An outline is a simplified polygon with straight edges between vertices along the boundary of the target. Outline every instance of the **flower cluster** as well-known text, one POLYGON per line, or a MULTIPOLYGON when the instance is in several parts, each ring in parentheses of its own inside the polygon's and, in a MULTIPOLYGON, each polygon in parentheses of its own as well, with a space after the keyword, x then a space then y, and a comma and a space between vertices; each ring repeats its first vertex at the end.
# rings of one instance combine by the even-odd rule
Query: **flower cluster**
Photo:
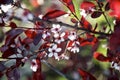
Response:
POLYGON ((68 50, 74 53, 78 53, 80 50, 79 51, 80 43, 81 42, 79 42, 77 34, 75 30, 72 30, 69 32, 64 31, 61 26, 57 24, 53 24, 51 29, 44 30, 42 35, 43 41, 44 42, 50 42, 50 44, 48 48, 48 57, 53 57, 58 60, 63 59, 70 59, 66 56, 67 55, 63 53, 67 53, 64 51, 68 50), (66 44, 63 50, 63 45, 60 45, 63 43, 67 43, 67 46, 66 44))

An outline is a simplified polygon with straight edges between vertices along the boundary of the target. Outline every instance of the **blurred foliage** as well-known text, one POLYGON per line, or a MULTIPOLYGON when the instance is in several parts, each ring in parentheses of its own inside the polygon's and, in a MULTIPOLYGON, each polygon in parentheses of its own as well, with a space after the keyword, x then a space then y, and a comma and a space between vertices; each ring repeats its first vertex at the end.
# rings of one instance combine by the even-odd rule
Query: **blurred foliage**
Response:
MULTIPOLYGON (((80 53, 76 54, 73 55, 75 56, 71 56, 77 59, 75 60, 74 58, 75 62, 78 58, 78 63, 75 66, 74 64, 74 60, 73 62, 68 60, 67 62, 66 60, 60 61, 56 61, 52 59, 50 59, 47 61, 51 63, 50 64, 54 65, 57 69, 64 72, 63 69, 65 68, 66 70, 66 66, 71 68, 75 68, 73 69, 69 69, 68 67, 69 72, 71 72, 71 73, 66 73, 72 75, 72 73, 75 70, 80 66, 82 66, 84 70, 85 69, 91 72, 92 74, 93 72, 93 75, 97 76, 98 79, 96 80, 104 80, 106 79, 106 75, 109 75, 107 74, 109 63, 106 63, 100 62, 94 59, 92 59, 92 56, 93 54, 91 50, 92 47, 91 46, 87 46, 85 47, 81 47, 80 49, 80 53), (88 61, 87 64, 82 64, 85 62, 83 61, 88 61), (81 65, 89 65, 85 67, 81 65), (91 70, 92 66, 95 70, 91 70), (96 67, 97 66, 98 68, 97 69, 93 67, 96 67), (81 58, 82 56, 84 58, 81 58), (80 57, 81 59, 79 60, 80 57), (103 74, 100 73, 102 72, 103 74), (76 67, 73 67, 74 66, 76 67), (101 75, 98 75, 99 74, 101 75)), ((28 9, 32 12, 36 14, 45 14, 51 7, 52 9, 54 4, 56 7, 54 8, 57 8, 58 7, 63 9, 66 10, 65 6, 60 3, 59 0, 44 0, 44 4, 40 5, 37 7, 33 7, 31 3, 30 4, 30 0, 22 0, 22 2, 25 6, 26 4, 27 9, 28 9)), ((42 66, 43 74, 45 74, 46 80, 66 80, 66 79, 62 77, 58 74, 45 65, 43 63, 42 66)), ((98 31, 106 25, 107 26, 108 26, 106 22, 106 21, 103 16, 99 17, 100 18, 92 19, 89 14, 86 18, 87 18, 87 19, 93 26, 94 27, 96 23, 99 23, 97 29, 98 31)), ((32 75, 32 72, 30 68, 29 70, 30 64, 25 64, 20 71, 21 71, 21 76, 24 76, 20 79, 23 80, 27 80, 26 77, 27 75, 27 77, 32 75)), ((98 51, 104 54, 105 56, 106 54, 106 50, 107 42, 106 40, 102 40, 98 43, 100 44, 97 50, 98 51)), ((79 7, 80 3, 81 2, 84 0, 73 0, 73 2, 74 4, 77 17, 81 18, 80 13, 79 7)), ((2 29, 0 29, 0 42, 2 42, 4 37, 4 34, 2 29)), ((112 23, 112 20, 114 20, 110 17, 108 17, 110 23, 112 23)), ((5 76, 0 80, 6 80, 5 76)), ((98 0, 101 1, 106 1, 104 0, 98 0)), ((20 24, 21 26, 21 24, 22 23, 18 22, 20 24)), ((32 25, 30 24, 28 23, 28 25, 32 25)), ((108 15, 107 12, 106 15, 108 15)), ((93 1, 95 0, 90 0, 93 1)), ((22 24, 23 25, 24 25, 26 24, 22 24)), ((106 29, 107 30, 110 28, 106 29)), ((96 36, 98 36, 97 34, 96 36)))

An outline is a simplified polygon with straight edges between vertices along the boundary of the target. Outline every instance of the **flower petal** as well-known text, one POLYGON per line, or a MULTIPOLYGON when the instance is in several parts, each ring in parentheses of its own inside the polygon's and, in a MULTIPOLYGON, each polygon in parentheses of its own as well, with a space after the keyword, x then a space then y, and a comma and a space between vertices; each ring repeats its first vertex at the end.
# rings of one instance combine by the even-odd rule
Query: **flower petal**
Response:
POLYGON ((54 54, 55 59, 59 59, 58 55, 59 54, 55 53, 54 54))
POLYGON ((57 45, 55 43, 52 47, 52 49, 56 49, 57 47, 57 45))
POLYGON ((52 57, 53 55, 53 53, 49 53, 48 56, 48 57, 52 57))
POLYGON ((56 52, 60 52, 62 49, 61 48, 57 48, 56 51, 56 52))
POLYGON ((48 51, 51 52, 52 52, 52 48, 49 48, 48 51))
POLYGON ((65 32, 64 32, 59 36, 61 37, 65 36, 65 32))
POLYGON ((37 70, 38 66, 36 65, 32 66, 29 68, 32 69, 35 73, 37 70))

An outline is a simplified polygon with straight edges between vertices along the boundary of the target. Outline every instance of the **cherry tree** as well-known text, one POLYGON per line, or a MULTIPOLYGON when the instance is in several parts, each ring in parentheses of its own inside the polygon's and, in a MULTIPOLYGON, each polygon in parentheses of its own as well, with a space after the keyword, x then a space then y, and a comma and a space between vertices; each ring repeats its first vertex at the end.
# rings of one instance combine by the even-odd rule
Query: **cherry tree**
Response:
MULTIPOLYGON (((0 70, 0 76, 2 80, 5 78, 8 80, 21 80, 24 75, 26 80, 50 80, 49 75, 47 69, 45 72, 45 66, 49 68, 50 72, 54 71, 58 76, 62 77, 61 80, 119 80, 120 62, 119 63, 120 56, 119 58, 120 49, 119 51, 120 39, 119 35, 120 33, 120 0, 54 0, 48 0, 48 2, 44 0, 28 0, 28 2, 21 0, 0 0, 0 39, 1 45, 0 49, 1 53, 0 70), (26 76, 23 69, 29 71, 26 76), (43 7, 44 4, 48 7, 43 7), (50 5, 47 5, 49 3, 50 5)), ((55 75, 51 75, 52 79, 56 80, 55 75)))

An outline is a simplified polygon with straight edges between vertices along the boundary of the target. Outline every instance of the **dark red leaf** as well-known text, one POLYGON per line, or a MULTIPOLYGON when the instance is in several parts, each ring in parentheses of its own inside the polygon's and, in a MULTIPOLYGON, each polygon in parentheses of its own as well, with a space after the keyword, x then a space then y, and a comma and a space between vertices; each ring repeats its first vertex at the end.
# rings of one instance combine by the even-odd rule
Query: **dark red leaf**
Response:
POLYGON ((12 28, 17 28, 17 27, 16 23, 12 22, 10 22, 9 26, 12 28))
POLYGON ((29 44, 33 42, 33 39, 26 37, 28 38, 24 38, 22 41, 22 45, 29 44))
POLYGON ((113 75, 109 76, 107 80, 119 80, 119 77, 116 75, 113 75))
POLYGON ((114 56, 115 55, 111 50, 107 49, 107 57, 111 58, 110 62, 111 60, 112 62, 112 59, 114 56))
POLYGON ((105 11, 106 11, 110 10, 110 5, 108 1, 107 4, 105 6, 105 11))
POLYGON ((0 78, 4 75, 0 70, 0 78))
POLYGON ((92 25, 82 16, 80 23, 83 28, 90 30, 92 29, 92 25))
POLYGON ((103 12, 94 11, 91 15, 92 18, 97 18, 101 16, 103 12))
POLYGON ((110 15, 115 17, 119 19, 120 19, 120 0, 109 0, 110 6, 111 11, 112 10, 110 13, 110 15))
POLYGON ((89 1, 83 1, 80 6, 80 8, 86 10, 90 10, 90 9, 95 7, 95 4, 89 1))
POLYGON ((49 42, 45 42, 47 43, 43 43, 40 47, 39 50, 45 49, 50 47, 50 43, 49 42))
POLYGON ((0 0, 0 4, 9 4, 13 3, 13 0, 0 0))
POLYGON ((0 43, 3 42, 5 35, 3 30, 4 29, 0 30, 0 43))
POLYGON ((109 42, 109 46, 110 50, 111 50, 115 51, 120 49, 119 45, 120 47, 120 29, 119 24, 116 24, 114 33, 110 36, 109 42))
POLYGON ((89 73, 85 71, 80 68, 79 67, 78 71, 83 80, 97 80, 94 76, 89 73))
POLYGON ((65 14, 67 14, 67 13, 61 10, 52 10, 48 12, 43 16, 43 19, 47 20, 45 19, 51 19, 59 17, 65 14))
POLYGON ((11 45, 9 44, 13 43, 15 38, 19 36, 17 35, 19 35, 25 30, 21 29, 12 29, 6 33, 7 36, 5 42, 6 45, 11 45))
POLYGON ((12 55, 15 54, 17 54, 17 49, 16 48, 8 47, 9 48, 5 50, 2 55, 2 58, 7 58, 12 55))
POLYGON ((35 30, 28 30, 30 29, 27 30, 24 32, 28 38, 33 39, 35 38, 36 34, 37 34, 35 30))
POLYGON ((4 62, 0 61, 0 72, 3 72, 6 68, 6 66, 2 63, 4 62))
POLYGON ((14 68, 16 69, 8 70, 7 69, 6 75, 8 80, 20 80, 20 72, 18 68, 14 68))
POLYGON ((94 52, 94 53, 93 57, 98 60, 103 62, 107 62, 111 60, 110 59, 109 57, 106 57, 102 54, 98 52, 94 52))
POLYGON ((65 52, 67 43, 65 42, 61 42, 61 44, 58 44, 58 48, 59 46, 62 50, 61 49, 60 54, 65 52))
POLYGON ((34 45, 37 45, 40 41, 42 38, 42 33, 37 33, 39 34, 36 34, 35 38, 33 40, 34 45))
POLYGON ((1 20, 0 19, 1 23, 0 21, 0 27, 4 27, 5 25, 4 20, 3 22, 3 18, 0 18, 1 20))
POLYGON ((99 40, 95 37, 91 35, 87 35, 87 39, 81 38, 79 38, 79 42, 81 43, 80 46, 84 46, 89 45, 94 46, 98 41, 99 40))
POLYGON ((72 18, 71 17, 71 22, 76 23, 78 22, 76 19, 72 18))
POLYGON ((66 5, 71 12, 75 12, 75 10, 72 0, 62 0, 66 5))

